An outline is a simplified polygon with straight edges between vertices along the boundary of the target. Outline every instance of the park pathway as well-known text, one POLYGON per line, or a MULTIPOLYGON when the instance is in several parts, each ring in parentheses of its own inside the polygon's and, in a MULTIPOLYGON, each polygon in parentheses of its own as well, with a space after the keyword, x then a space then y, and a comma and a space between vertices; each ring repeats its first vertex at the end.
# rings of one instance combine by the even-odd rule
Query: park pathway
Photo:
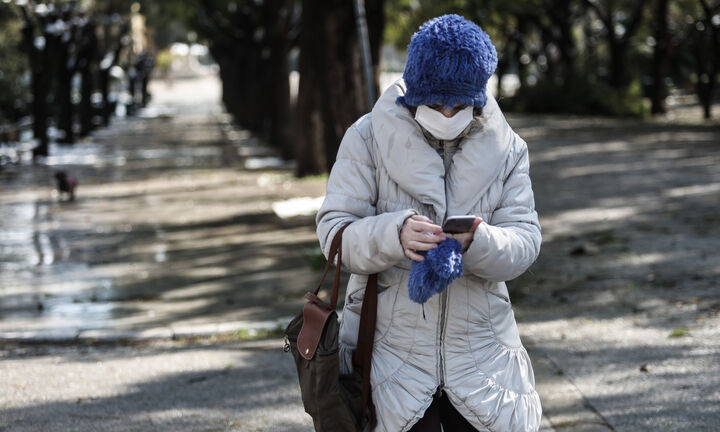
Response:
POLYGON ((297 196, 321 196, 324 192, 324 181, 293 181, 288 169, 245 169, 249 167, 278 164, 271 151, 259 145, 254 138, 232 127, 218 105, 219 85, 213 78, 176 82, 169 88, 155 82, 157 100, 137 118, 121 118, 75 147, 55 147, 44 165, 7 167, 0 174, 0 337, 7 339, 115 339, 119 337, 175 337, 224 332, 269 322, 291 315, 302 296, 299 290, 316 279, 306 257, 318 243, 308 226, 312 216, 284 222, 273 213, 272 204, 297 196), (53 172, 64 169, 80 178, 76 202, 62 202, 53 189, 53 172), (298 299, 294 301, 276 303, 276 299, 298 299))
MULTIPOLYGON (((45 164, 0 169, 0 431, 124 431, 147 430, 198 431, 311 431, 310 419, 303 413, 290 356, 282 351, 278 331, 302 303, 302 295, 317 279, 318 250, 312 215, 283 219, 276 215, 277 204, 294 198, 323 196, 325 179, 296 180, 256 139, 231 126, 219 106, 219 85, 214 77, 153 84, 156 98, 140 117, 116 119, 112 125, 73 147, 55 147, 45 164), (76 202, 61 202, 53 191, 52 172, 63 169, 74 173, 81 180, 76 202)), ((525 275, 509 284, 520 332, 532 358, 545 413, 543 431, 712 431, 720 424, 720 217, 720 131, 715 127, 585 118, 508 116, 511 124, 529 143, 532 177, 545 240, 539 261, 525 275)))

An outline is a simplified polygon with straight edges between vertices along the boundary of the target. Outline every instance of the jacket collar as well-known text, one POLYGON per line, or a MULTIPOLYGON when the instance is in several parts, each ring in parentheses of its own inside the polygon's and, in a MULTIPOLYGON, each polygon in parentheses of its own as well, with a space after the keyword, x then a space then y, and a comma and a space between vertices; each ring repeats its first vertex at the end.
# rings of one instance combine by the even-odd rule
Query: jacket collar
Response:
POLYGON ((448 216, 468 214, 500 172, 512 146, 514 136, 494 98, 488 94, 487 103, 477 121, 479 127, 472 127, 462 141, 462 151, 456 152, 446 174, 442 159, 427 141, 420 126, 414 119, 408 109, 395 103, 398 96, 404 95, 406 89, 404 81, 400 79, 384 92, 372 110, 372 121, 373 133, 378 146, 378 153, 391 179, 405 191, 422 203, 433 207, 436 217, 442 219, 448 216))

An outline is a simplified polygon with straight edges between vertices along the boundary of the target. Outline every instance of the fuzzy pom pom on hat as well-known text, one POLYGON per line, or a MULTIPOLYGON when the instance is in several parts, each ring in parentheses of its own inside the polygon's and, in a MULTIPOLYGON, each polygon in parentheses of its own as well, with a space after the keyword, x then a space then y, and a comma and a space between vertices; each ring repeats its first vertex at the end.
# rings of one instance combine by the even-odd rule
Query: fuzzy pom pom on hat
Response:
POLYGON ((414 34, 408 48, 408 59, 403 76, 407 89, 405 95, 397 98, 397 103, 406 107, 440 103, 447 107, 453 108, 456 104, 483 108, 487 101, 486 90, 487 82, 496 69, 498 60, 496 50, 488 34, 475 24, 458 15, 452 14, 434 18, 422 25, 418 32, 414 34))

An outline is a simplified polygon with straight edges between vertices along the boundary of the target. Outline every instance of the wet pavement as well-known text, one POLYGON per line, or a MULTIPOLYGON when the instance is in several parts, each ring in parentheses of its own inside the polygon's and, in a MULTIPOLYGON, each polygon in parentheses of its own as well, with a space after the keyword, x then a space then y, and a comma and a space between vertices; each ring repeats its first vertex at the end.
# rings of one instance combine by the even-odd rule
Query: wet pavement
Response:
POLYGON ((293 181, 288 170, 246 170, 245 165, 272 165, 277 159, 253 138, 230 125, 218 103, 219 85, 211 78, 191 82, 176 81, 168 93, 160 90, 154 103, 137 118, 117 118, 109 128, 97 131, 90 139, 72 146, 53 146, 50 158, 38 165, 5 166, 0 171, 0 336, 5 339, 58 339, 120 337, 161 337, 216 333, 271 323, 294 313, 305 289, 315 278, 309 259, 318 242, 308 227, 313 217, 295 218, 288 223, 279 219, 270 208, 274 202, 300 196, 317 197, 324 193, 324 180, 293 181), (79 179, 76 201, 67 202, 55 192, 53 173, 64 169, 79 179))
MULTIPOLYGON (((170 89, 157 82, 154 103, 138 118, 119 120, 73 147, 55 147, 44 165, 2 167, 0 177, 0 431, 68 430, 311 431, 310 418, 303 413, 291 361, 277 337, 260 342, 237 342, 259 329, 273 335, 301 307, 303 293, 317 281, 318 252, 312 215, 280 219, 272 206, 296 197, 307 203, 324 194, 324 179, 295 180, 258 141, 229 124, 219 106, 217 81, 210 78, 191 82, 176 81, 170 89), (62 202, 54 191, 52 172, 62 169, 77 175, 80 183, 76 202, 62 202)), ((539 259, 527 274, 508 284, 522 338, 531 356, 544 409, 544 431, 715 431, 720 423, 720 173, 720 129, 715 125, 682 125, 672 118, 651 122, 571 117, 508 116, 510 124, 529 142, 532 178, 545 241, 539 259)))

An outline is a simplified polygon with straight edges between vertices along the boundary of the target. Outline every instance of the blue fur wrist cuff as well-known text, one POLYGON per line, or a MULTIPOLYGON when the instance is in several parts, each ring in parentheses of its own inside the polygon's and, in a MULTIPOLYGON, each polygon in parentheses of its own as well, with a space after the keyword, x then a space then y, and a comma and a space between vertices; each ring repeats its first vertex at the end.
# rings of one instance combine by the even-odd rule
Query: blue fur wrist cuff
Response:
POLYGON ((462 244, 456 239, 449 238, 439 244, 437 248, 421 253, 426 258, 421 262, 413 262, 411 269, 408 286, 410 300, 423 304, 433 295, 443 291, 456 279, 462 276, 462 244))

